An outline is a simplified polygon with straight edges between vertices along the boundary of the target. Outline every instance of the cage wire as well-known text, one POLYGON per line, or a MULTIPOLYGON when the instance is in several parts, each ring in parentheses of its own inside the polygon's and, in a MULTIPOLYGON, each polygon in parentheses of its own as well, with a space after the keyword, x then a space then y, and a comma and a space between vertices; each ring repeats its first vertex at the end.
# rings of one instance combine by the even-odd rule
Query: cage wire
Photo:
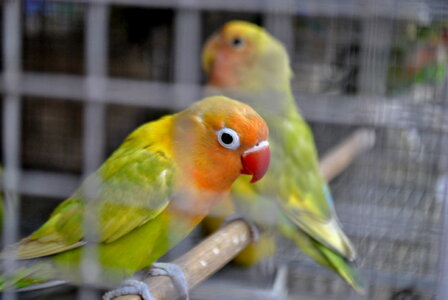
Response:
MULTIPOLYGON (((358 295, 335 274, 318 265, 299 251, 290 241, 277 237, 278 250, 274 257, 248 270, 229 265, 210 280, 192 291, 191 299, 242 299, 258 297, 260 289, 269 289, 277 276, 276 266, 288 265, 285 289, 290 299, 446 299, 448 295, 448 272, 446 208, 448 125, 447 59, 448 51, 448 4, 442 1, 274 1, 223 1, 91 0, 79 1, 5 0, 0 11, 2 31, 1 48, 2 142, 3 186, 6 209, 2 244, 8 244, 30 233, 46 220, 53 207, 76 189, 82 178, 97 168, 131 130, 141 124, 182 108, 199 97, 205 78, 200 71, 200 50, 204 40, 228 20, 241 19, 263 25, 287 45, 295 75, 292 82, 298 104, 313 130, 319 154, 323 154, 359 127, 369 127, 376 131, 376 143, 373 149, 359 158, 331 183, 337 213, 345 231, 359 252, 359 268, 367 283, 367 295, 358 295)), ((13 290, 3 294, 4 299, 66 298, 97 299, 102 291, 82 286, 17 294, 13 290)), ((194 244, 200 237, 197 231, 182 250, 194 244)), ((6 267, 12 269, 15 263, 9 262, 6 267)))

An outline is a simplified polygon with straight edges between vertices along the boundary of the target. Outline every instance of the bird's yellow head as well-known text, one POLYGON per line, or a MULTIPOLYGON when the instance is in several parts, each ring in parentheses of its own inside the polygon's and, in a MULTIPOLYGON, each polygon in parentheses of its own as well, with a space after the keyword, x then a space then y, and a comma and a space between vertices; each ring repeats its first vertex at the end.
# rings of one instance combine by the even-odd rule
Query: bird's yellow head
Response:
POLYGON ((250 106, 223 96, 215 96, 196 102, 186 110, 176 115, 176 126, 174 151, 181 161, 181 165, 188 173, 197 185, 212 190, 227 190, 240 174, 247 174, 252 175, 252 182, 257 181, 263 177, 268 168, 270 157, 268 138, 268 128, 265 122, 250 106))
POLYGON ((268 88, 279 89, 289 85, 289 81, 292 73, 289 66, 289 59, 286 51, 282 44, 262 28, 254 24, 243 21, 231 21, 222 26, 220 30, 208 39, 203 49, 202 58, 203 67, 205 71, 209 76, 209 84, 213 86, 228 88, 242 88, 259 90, 268 88))

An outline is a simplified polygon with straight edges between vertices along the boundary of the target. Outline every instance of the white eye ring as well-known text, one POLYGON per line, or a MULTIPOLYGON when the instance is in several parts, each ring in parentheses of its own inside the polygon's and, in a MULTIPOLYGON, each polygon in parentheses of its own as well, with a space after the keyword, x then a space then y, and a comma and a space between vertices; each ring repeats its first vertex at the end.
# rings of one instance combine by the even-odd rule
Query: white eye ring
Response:
POLYGON ((233 129, 227 128, 222 128, 216 132, 217 134, 219 144, 225 148, 233 150, 237 149, 240 145, 240 142, 238 134, 233 129))

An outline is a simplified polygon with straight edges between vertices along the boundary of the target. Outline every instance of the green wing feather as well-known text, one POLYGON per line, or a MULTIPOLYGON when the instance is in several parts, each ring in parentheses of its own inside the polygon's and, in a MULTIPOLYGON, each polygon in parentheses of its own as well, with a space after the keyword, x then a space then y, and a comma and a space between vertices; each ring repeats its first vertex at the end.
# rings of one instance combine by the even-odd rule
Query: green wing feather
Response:
MULTIPOLYGON (((241 178, 236 181, 232 192, 234 197, 234 201, 240 211, 244 212, 250 219, 258 224, 268 224, 279 229, 282 235, 290 239, 306 254, 322 265, 334 271, 345 280, 356 290, 362 294, 364 291, 364 284, 359 276, 354 269, 350 261, 338 252, 333 250, 317 240, 292 221, 292 217, 285 214, 285 210, 275 201, 270 200, 269 195, 263 194, 259 194, 254 185, 248 184, 248 181, 241 178)), ((267 228, 268 234, 272 233, 270 228, 267 228)))
POLYGON ((66 200, 57 207, 46 223, 31 235, 18 243, 18 258, 23 259, 40 257, 58 253, 84 245, 83 219, 86 212, 85 193, 85 188, 96 181, 100 188, 99 193, 98 205, 93 206, 97 211, 88 211, 99 215, 98 227, 99 233, 99 243, 111 243, 159 215, 168 204, 172 191, 172 182, 175 170, 172 161, 160 151, 152 151, 151 145, 135 149, 129 149, 126 143, 113 154, 96 173, 88 178, 73 196, 66 200))
MULTIPOLYGON (((276 117, 264 116, 270 127, 271 163, 270 168, 264 179, 258 183, 251 185, 246 181, 237 181, 236 187, 232 190, 233 198, 237 199, 247 197, 248 194, 269 195, 276 199, 284 214, 295 224, 314 239, 337 252, 351 261, 355 259, 356 254, 348 239, 342 231, 334 210, 333 201, 326 183, 319 171, 317 154, 312 133, 306 122, 302 119, 294 105, 285 112, 276 117)), ((256 108, 256 102, 251 102, 256 108)))
POLYGON ((356 256, 354 249, 341 229, 334 210, 333 203, 327 184, 319 172, 317 153, 312 133, 307 124, 294 109, 289 114, 282 122, 277 123, 279 127, 277 136, 281 136, 282 147, 282 154, 277 160, 282 169, 278 174, 281 197, 277 198, 290 220, 296 224, 315 239, 336 251, 350 260, 354 260, 356 256))

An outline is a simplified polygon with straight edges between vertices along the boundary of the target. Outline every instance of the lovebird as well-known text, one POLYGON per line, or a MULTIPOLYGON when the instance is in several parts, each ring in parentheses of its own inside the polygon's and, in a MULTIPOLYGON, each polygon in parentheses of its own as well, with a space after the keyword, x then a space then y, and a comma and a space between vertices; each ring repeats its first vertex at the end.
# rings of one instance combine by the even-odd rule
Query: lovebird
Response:
MULTIPOLYGON (((268 141, 268 128, 265 122, 250 106, 223 96, 215 96, 195 103, 185 110, 142 125, 130 134, 119 147, 99 168, 95 173, 87 178, 73 195, 58 205, 47 221, 34 232, 17 243, 6 248, 2 253, 2 259, 12 254, 23 265, 12 278, 7 279, 3 275, 1 288, 12 286, 18 288, 52 279, 66 279, 76 282, 83 282, 79 267, 84 251, 95 249, 97 256, 100 278, 110 285, 116 283, 140 270, 150 267, 155 261, 189 234, 215 204, 227 196, 235 180, 242 174, 252 175, 251 182, 256 182, 266 173, 270 159, 270 149, 268 141), (96 239, 85 240, 86 234, 83 224, 85 220, 93 222, 97 229, 89 228, 95 234, 96 239), (31 264, 35 258, 47 258, 31 264)), ((125 282, 122 288, 107 293, 104 299, 110 299, 125 294, 140 294, 144 300, 154 299, 143 283, 133 280, 125 282)), ((169 275, 186 285, 185 278, 179 278, 175 266, 161 266, 148 274, 169 275)), ((180 290, 184 297, 189 290, 180 290)))
POLYGON ((221 29, 207 40, 202 53, 203 67, 209 78, 207 90, 207 94, 220 94, 236 97, 250 105, 266 120, 270 128, 270 142, 272 153, 272 160, 270 168, 262 182, 251 186, 242 178, 237 181, 232 190, 231 196, 235 204, 249 219, 276 224, 278 230, 318 263, 333 270, 349 283, 355 289, 362 292, 362 282, 351 264, 356 258, 355 250, 341 228, 334 207, 329 187, 319 172, 318 159, 312 132, 300 113, 293 96, 290 82, 292 75, 288 54, 282 44, 262 28, 254 24, 242 21, 232 21, 223 25, 221 29))

